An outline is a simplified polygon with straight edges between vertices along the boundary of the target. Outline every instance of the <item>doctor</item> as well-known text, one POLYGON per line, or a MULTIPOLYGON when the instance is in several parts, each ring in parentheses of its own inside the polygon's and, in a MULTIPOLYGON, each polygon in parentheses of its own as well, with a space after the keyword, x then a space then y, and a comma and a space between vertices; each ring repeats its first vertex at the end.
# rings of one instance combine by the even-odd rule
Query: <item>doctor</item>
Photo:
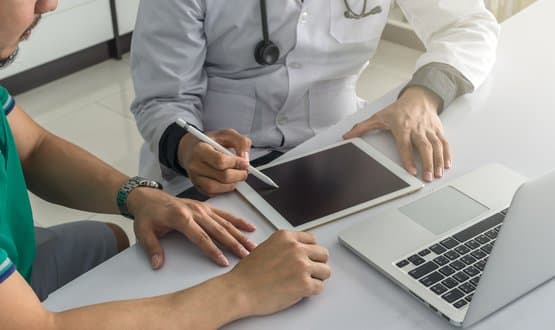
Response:
MULTIPOLYGON (((246 179, 249 151, 253 147, 284 151, 297 145, 363 107, 366 103, 355 95, 355 87, 360 74, 376 51, 391 5, 391 0, 287 0, 275 1, 253 0, 218 1, 208 0, 168 0, 164 1, 141 1, 132 49, 132 72, 137 96, 131 108, 146 143, 141 152, 141 174, 162 180, 170 192, 176 194, 191 185, 186 175, 201 193, 211 196, 233 190, 236 183, 246 179), (237 157, 225 156, 173 124, 180 117, 202 129, 225 146, 236 149, 237 157)), ((494 62, 499 25, 480 0, 397 0, 399 5, 428 50, 417 62, 417 70, 396 101, 344 134, 344 138, 359 136, 376 129, 390 130, 397 144, 405 170, 418 175, 413 153, 418 154, 422 165, 421 177, 427 182, 440 177, 452 164, 451 153, 438 114, 458 96, 472 91, 484 81, 494 62)))

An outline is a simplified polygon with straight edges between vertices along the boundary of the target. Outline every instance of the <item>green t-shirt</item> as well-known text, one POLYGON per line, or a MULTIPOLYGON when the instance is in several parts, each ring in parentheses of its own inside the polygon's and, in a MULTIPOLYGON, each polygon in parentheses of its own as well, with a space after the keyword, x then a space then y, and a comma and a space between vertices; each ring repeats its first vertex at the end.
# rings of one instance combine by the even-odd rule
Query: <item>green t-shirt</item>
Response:
POLYGON ((6 116, 15 106, 13 99, 4 88, 0 85, 0 207, 0 284, 16 270, 30 283, 32 266, 35 255, 35 243, 33 219, 25 181, 20 161, 10 128, 6 116))

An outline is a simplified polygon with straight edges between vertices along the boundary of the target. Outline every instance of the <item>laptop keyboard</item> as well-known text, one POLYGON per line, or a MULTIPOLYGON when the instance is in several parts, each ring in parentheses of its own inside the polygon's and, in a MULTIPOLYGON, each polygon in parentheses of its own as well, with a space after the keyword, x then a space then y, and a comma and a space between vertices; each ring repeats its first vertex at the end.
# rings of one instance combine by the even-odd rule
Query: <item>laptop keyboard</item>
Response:
POLYGON ((406 272, 414 279, 457 309, 465 307, 471 300, 494 244, 505 216, 508 209, 505 209, 441 241, 426 248, 415 254, 395 263, 398 268, 405 269, 412 265, 412 269, 406 272))

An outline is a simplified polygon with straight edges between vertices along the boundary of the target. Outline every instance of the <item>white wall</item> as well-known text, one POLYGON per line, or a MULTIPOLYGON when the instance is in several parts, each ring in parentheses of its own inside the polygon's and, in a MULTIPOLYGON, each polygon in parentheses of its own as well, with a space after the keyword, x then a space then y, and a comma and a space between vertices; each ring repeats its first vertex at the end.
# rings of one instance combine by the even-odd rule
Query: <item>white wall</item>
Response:
MULTIPOLYGON (((116 8, 118 16, 118 22, 120 35, 128 33, 134 30, 134 27, 138 10, 140 0, 117 0, 116 3, 116 8)), ((153 1, 160 1, 158 0, 150 0, 153 1)))
MULTIPOLYGON (((108 0, 61 0, 58 9, 54 12, 44 15, 43 19, 31 36, 30 40, 22 43, 19 56, 13 65, 4 70, 0 71, 0 79, 7 77, 73 53, 94 45, 113 39, 113 31, 110 8, 108 0)), ((120 34, 125 34, 133 30, 137 12, 139 0, 116 0, 120 34)))

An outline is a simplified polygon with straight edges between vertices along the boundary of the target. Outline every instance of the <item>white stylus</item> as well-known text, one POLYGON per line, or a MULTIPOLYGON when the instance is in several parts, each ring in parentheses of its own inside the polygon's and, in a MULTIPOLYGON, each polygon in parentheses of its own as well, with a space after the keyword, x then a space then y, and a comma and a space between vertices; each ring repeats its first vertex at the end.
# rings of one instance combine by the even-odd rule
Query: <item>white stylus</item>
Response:
MULTIPOLYGON (((200 140, 210 145, 220 152, 230 156, 236 156, 230 151, 206 135, 195 127, 191 125, 181 118, 176 120, 176 123, 181 127, 185 129, 194 136, 200 140)), ((249 164, 248 172, 256 177, 266 184, 276 188, 280 187, 270 178, 254 167, 249 164)))

